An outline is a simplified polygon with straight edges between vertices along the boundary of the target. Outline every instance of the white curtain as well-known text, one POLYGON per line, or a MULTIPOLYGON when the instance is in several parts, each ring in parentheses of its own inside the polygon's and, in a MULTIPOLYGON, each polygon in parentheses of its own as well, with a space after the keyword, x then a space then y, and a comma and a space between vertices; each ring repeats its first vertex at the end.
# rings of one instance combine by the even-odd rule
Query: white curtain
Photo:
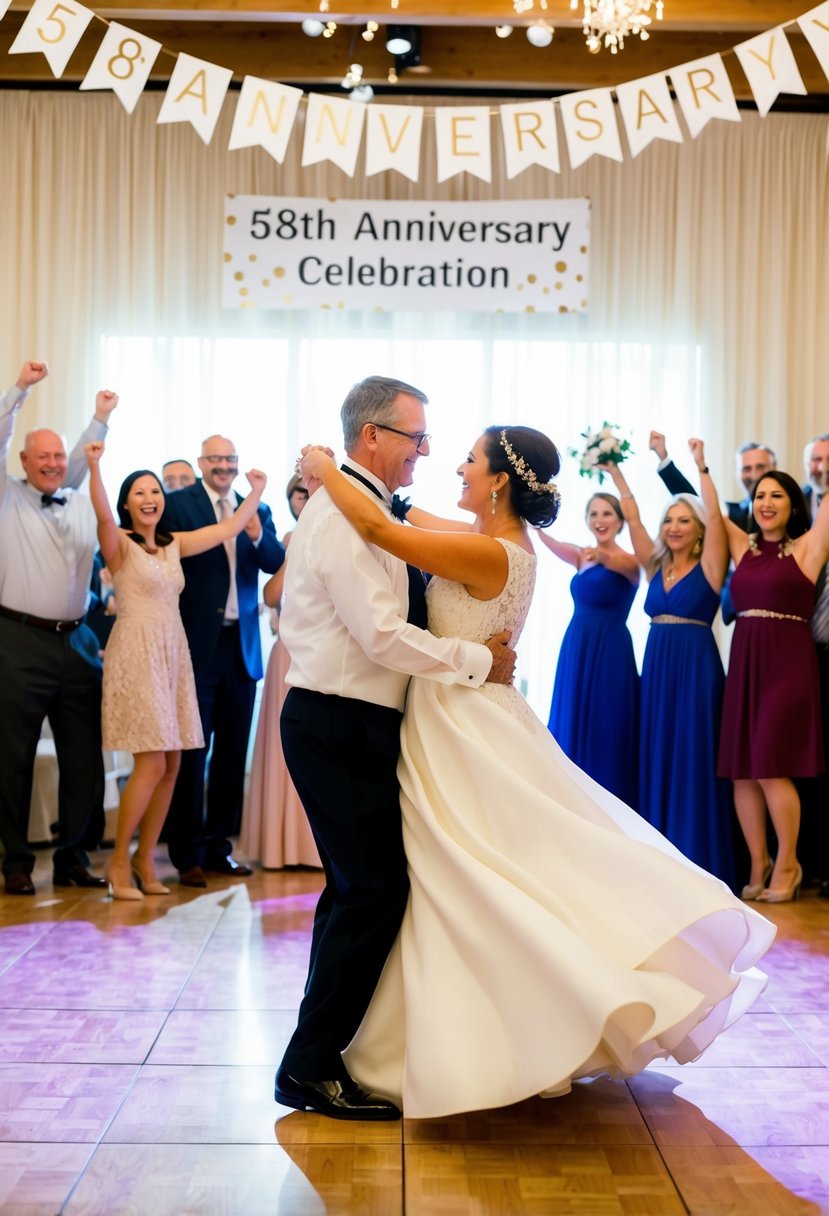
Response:
MULTIPOLYGON (((106 460, 110 490, 131 467, 156 467, 169 456, 195 457, 201 437, 218 430, 234 438, 244 462, 260 464, 272 477, 269 497, 282 527, 290 522, 282 494, 298 444, 308 438, 338 439, 338 404, 351 382, 375 371, 410 380, 430 393, 433 456, 419 466, 418 493, 424 503, 450 510, 455 497, 453 471, 484 423, 522 421, 546 429, 563 450, 577 442, 581 428, 607 419, 632 432, 637 453, 629 475, 654 526, 662 495, 646 445, 650 426, 664 430, 681 465, 688 434, 705 436, 710 464, 724 498, 737 494, 732 453, 748 437, 775 446, 782 465, 799 478, 805 440, 827 430, 829 278, 829 117, 743 112, 741 124, 711 123, 694 142, 658 143, 623 165, 597 158, 557 176, 535 168, 507 181, 495 137, 492 186, 465 175, 436 183, 433 123, 426 121, 421 180, 415 184, 394 173, 349 178, 330 164, 301 169, 301 118, 283 167, 260 150, 226 151, 234 105, 228 103, 209 147, 188 126, 156 126, 161 94, 146 93, 131 117, 111 95, 0 91, 0 143, 4 180, 0 203, 5 259, 0 379, 11 384, 23 357, 48 358, 53 374, 33 395, 25 416, 73 435, 88 418, 97 387, 116 387, 122 398, 106 460), (591 200, 590 311, 585 315, 499 315, 222 312, 220 305, 223 197, 227 193, 320 197, 452 199, 587 197, 591 200)), ((537 709, 547 707, 558 638, 570 612, 566 573, 545 553, 541 589, 525 644, 522 671, 537 709)), ((560 479, 566 500, 557 533, 575 541, 585 536, 581 515, 589 490, 568 463, 560 479)))

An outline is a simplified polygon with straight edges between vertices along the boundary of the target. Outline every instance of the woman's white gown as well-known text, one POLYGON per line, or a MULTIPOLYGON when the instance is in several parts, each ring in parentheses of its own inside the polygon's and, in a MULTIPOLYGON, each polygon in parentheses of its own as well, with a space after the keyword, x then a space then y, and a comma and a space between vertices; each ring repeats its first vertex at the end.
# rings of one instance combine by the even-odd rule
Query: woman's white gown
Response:
MULTIPOLYGON (((345 1057, 349 1070, 361 1083, 402 1103, 406 1116, 422 1118, 507 1105, 539 1093, 567 1093, 572 1079, 601 1073, 634 1074, 657 1057, 689 1062, 755 1001, 767 979, 753 966, 773 941, 775 926, 733 896, 725 885, 690 862, 644 820, 570 762, 515 688, 487 684, 476 690, 417 677, 412 679, 402 729, 399 771, 404 835, 412 893, 401 929, 365 1018, 345 1057)), ((435 634, 484 641, 507 627, 517 640, 532 601, 536 558, 504 540, 510 565, 506 587, 494 601, 476 601, 458 584, 434 577, 428 588, 429 629, 435 634)))

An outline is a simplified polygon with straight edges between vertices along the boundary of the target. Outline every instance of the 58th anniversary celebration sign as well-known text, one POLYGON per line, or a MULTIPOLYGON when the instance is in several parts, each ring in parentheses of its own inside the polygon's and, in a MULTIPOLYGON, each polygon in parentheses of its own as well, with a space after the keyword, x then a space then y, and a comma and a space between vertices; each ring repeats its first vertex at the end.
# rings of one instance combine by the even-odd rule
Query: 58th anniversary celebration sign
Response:
POLYGON ((311 308, 393 310, 445 309, 564 312, 586 310, 588 303, 589 199, 512 202, 408 202, 243 196, 226 197, 222 304, 226 308, 294 309, 311 308))

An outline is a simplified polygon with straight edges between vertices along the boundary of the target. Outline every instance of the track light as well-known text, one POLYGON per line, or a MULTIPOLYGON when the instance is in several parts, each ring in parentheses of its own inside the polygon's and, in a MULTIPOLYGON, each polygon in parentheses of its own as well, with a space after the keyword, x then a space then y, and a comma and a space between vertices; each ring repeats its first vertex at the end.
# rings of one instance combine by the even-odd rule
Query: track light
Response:
POLYGON ((404 55, 412 51, 414 43, 412 32, 415 27, 390 25, 387 29, 386 38, 386 49, 392 54, 396 56, 404 55))
POLYGON ((320 21, 315 19, 307 19, 302 22, 301 28, 308 37, 315 38, 321 35, 325 28, 324 24, 320 21))
POLYGON ((527 39, 531 45, 537 48, 544 48, 550 45, 553 39, 554 33, 554 28, 544 21, 540 21, 528 26, 526 33, 527 39))
POLYGON ((495 34, 500 39, 505 39, 510 36, 513 31, 513 27, 509 25, 497 25, 495 28, 495 34))

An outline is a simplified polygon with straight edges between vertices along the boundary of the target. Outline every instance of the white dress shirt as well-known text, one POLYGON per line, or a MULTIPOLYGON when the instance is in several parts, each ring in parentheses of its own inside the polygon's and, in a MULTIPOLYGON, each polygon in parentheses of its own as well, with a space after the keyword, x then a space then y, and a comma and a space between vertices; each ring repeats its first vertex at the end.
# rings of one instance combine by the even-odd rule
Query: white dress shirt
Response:
MULTIPOLYGON (((238 595, 236 580, 236 537, 224 542, 224 546, 228 561, 230 577, 228 595, 225 606, 223 622, 227 625, 239 620, 238 595)), ((237 504, 235 495, 232 490, 223 498, 211 487, 203 481, 202 485, 212 503, 217 522, 221 523, 226 518, 235 512, 237 504), (228 511, 226 515, 220 505, 223 500, 227 504, 228 511)))
MULTIPOLYGON (((291 659, 287 684, 328 694, 354 698, 400 710, 404 708, 408 679, 416 674, 442 682, 477 687, 483 683, 491 668, 492 653, 482 644, 451 638, 439 638, 406 622, 408 607, 408 574, 405 562, 362 540, 322 488, 312 495, 298 519, 291 541, 291 559, 285 570, 285 602, 280 619, 280 633, 291 659)), ((350 458, 348 464, 373 483, 388 504, 389 491, 377 478, 350 458)), ((355 481, 359 489, 374 500, 369 490, 355 481)))
MULTIPOLYGON (((63 486, 58 494, 67 500, 65 504, 42 505, 41 492, 25 481, 10 477, 7 471, 7 459, 17 413, 27 393, 15 388, 0 396, 0 604, 9 609, 51 620, 73 620, 81 618, 86 610, 94 551, 97 546, 97 523, 89 498, 63 486)), ((94 420, 84 432, 70 455, 66 482, 79 484, 86 472, 83 445, 106 436, 107 426, 94 420)))

